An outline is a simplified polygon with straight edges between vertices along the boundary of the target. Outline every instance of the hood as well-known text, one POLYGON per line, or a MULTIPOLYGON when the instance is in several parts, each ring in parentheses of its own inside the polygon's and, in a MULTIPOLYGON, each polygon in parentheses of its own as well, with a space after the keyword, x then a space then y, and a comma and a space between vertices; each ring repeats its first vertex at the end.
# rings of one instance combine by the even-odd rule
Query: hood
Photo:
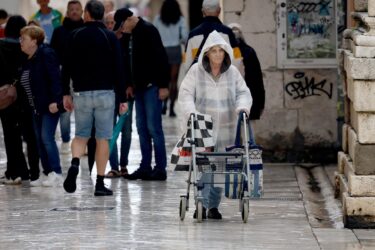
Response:
POLYGON ((206 52, 210 50, 213 46, 220 46, 225 52, 226 53, 221 71, 224 72, 228 69, 232 62, 233 58, 233 50, 231 47, 220 34, 215 30, 209 34, 209 35, 203 47, 198 59, 198 63, 203 66, 206 70, 210 72, 209 65, 207 65, 208 59, 206 55, 206 52))

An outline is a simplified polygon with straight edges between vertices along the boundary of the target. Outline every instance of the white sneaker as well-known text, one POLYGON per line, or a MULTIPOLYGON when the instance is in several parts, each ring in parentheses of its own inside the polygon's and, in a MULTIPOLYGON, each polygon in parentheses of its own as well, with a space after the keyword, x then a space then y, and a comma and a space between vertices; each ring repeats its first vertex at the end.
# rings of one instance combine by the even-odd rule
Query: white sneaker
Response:
POLYGON ((41 173, 38 179, 34 180, 35 181, 30 181, 30 186, 33 187, 38 187, 42 186, 42 182, 46 180, 46 176, 42 173, 41 173))
POLYGON ((69 154, 71 152, 70 143, 68 142, 64 143, 64 141, 61 145, 60 152, 62 154, 69 154))
POLYGON ((54 187, 61 186, 63 181, 62 174, 58 174, 54 172, 50 172, 52 173, 49 173, 45 181, 42 182, 42 186, 47 187, 54 187))
POLYGON ((6 177, 5 180, 4 179, 3 184, 8 185, 18 185, 22 184, 22 180, 21 177, 17 177, 17 178, 13 180, 12 178, 7 179, 6 177))

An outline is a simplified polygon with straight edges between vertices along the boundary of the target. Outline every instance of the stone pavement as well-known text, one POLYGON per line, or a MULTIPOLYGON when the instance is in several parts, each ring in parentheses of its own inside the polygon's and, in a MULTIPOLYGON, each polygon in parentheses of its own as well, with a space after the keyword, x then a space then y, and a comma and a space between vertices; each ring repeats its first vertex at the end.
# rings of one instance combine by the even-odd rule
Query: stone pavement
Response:
MULTIPOLYGON (((29 187, 27 182, 19 186, 10 186, 0 185, 0 249, 195 249, 199 248, 212 249, 337 249, 375 249, 375 230, 354 230, 344 229, 340 223, 327 223, 331 217, 320 219, 320 211, 325 210, 326 196, 318 197, 314 200, 309 198, 307 183, 309 179, 302 168, 294 167, 290 164, 265 164, 264 173, 265 194, 263 199, 250 201, 250 213, 248 223, 244 224, 241 219, 238 201, 224 198, 220 209, 223 214, 223 220, 219 221, 210 220, 197 223, 192 217, 194 209, 193 199, 190 199, 190 209, 187 213, 184 221, 180 221, 178 212, 179 204, 179 196, 186 193, 186 184, 187 172, 178 172, 168 169, 168 178, 167 182, 141 181, 129 181, 122 179, 106 179, 106 184, 113 189, 115 195, 107 197, 93 197, 93 190, 96 173, 89 175, 85 156, 78 179, 78 188, 74 194, 66 194, 62 187, 58 188, 29 187)), ((178 138, 178 119, 164 117, 167 151, 170 152, 178 138)), ((133 132, 132 148, 130 158, 130 171, 136 169, 141 157, 137 133, 133 132)), ((0 173, 5 170, 6 157, 2 137, 0 147, 0 173)), ((63 173, 67 171, 70 160, 70 155, 62 155, 63 173)), ((322 193, 332 193, 332 186, 322 187, 322 193)), ((340 220, 340 214, 333 214, 333 220, 340 220)), ((331 174, 334 166, 326 169, 331 174)))

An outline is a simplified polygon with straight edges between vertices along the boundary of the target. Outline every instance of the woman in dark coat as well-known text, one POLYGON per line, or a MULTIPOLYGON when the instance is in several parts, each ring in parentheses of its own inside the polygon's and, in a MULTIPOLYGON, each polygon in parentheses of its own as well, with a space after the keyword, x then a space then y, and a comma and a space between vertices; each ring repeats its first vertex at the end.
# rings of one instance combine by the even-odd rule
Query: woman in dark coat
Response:
POLYGON ((55 133, 59 118, 59 108, 62 102, 62 88, 58 58, 54 50, 44 44, 45 34, 41 28, 36 26, 26 26, 21 31, 21 49, 28 57, 27 62, 23 65, 20 83, 25 92, 28 105, 32 113, 32 118, 40 156, 42 163, 44 176, 30 183, 31 186, 60 186, 62 183, 62 175, 59 154, 55 139, 55 133))

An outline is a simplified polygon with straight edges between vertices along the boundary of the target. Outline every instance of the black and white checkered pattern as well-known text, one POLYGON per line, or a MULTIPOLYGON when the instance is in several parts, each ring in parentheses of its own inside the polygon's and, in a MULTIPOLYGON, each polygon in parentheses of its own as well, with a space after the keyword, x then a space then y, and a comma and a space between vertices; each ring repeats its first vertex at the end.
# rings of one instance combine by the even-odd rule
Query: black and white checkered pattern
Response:
MULTIPOLYGON (((213 151, 214 144, 212 135, 213 131, 213 124, 211 115, 200 114, 196 114, 194 122, 194 134, 195 138, 196 152, 213 151)), ((171 159, 171 164, 175 166, 175 170, 188 170, 190 165, 191 157, 191 145, 188 140, 192 135, 191 120, 189 119, 187 126, 187 132, 181 138, 177 143, 172 152, 171 159)))

